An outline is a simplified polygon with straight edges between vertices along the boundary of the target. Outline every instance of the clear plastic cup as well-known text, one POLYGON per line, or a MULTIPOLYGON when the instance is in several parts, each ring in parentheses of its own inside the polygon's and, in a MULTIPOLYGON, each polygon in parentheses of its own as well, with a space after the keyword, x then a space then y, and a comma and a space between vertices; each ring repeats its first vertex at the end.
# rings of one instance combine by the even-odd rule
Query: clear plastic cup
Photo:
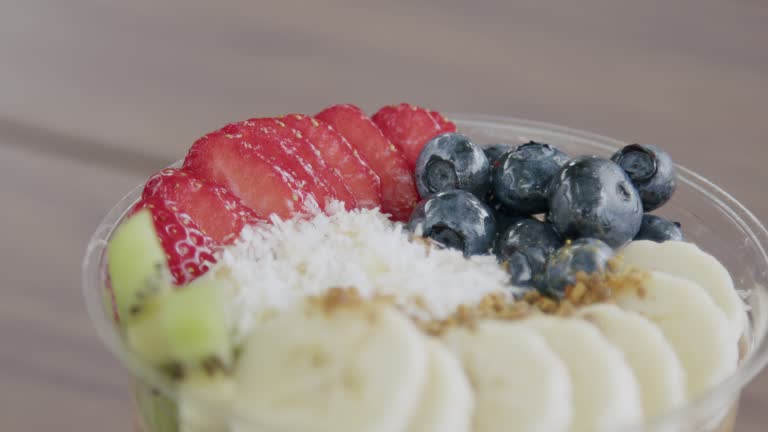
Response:
MULTIPOLYGON (((736 372, 706 394, 678 409, 645 424, 632 426, 616 432, 686 431, 695 432, 732 431, 740 392, 768 362, 768 253, 768 231, 749 210, 727 193, 703 177, 678 165, 678 187, 674 197, 659 213, 682 223, 687 239, 716 256, 728 269, 738 290, 748 307, 748 327, 742 342, 742 360, 736 372)), ((119 201, 97 228, 89 244, 83 264, 83 289, 89 313, 102 340, 131 373, 136 393, 137 430, 149 432, 176 432, 170 421, 176 414, 178 395, 174 382, 141 362, 124 344, 119 329, 113 324, 111 308, 105 308, 106 264, 106 245, 114 229, 140 196, 142 187, 138 186, 119 201)), ((594 134, 547 124, 500 117, 456 114, 450 116, 456 123, 460 131, 482 145, 503 142, 518 144, 532 140, 553 144, 572 155, 591 154, 608 156, 627 143, 594 134)), ((278 431, 264 427, 248 419, 234 416, 221 407, 185 398, 185 405, 199 417, 238 426, 231 430, 270 432, 302 432, 298 431, 278 431)))

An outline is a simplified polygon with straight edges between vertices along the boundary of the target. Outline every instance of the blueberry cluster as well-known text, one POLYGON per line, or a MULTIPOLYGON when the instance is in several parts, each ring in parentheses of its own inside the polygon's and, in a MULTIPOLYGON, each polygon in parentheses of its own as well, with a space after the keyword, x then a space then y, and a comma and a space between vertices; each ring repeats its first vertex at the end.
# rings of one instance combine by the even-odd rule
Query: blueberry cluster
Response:
POLYGON ((532 141, 518 146, 502 143, 481 148, 464 135, 447 132, 430 140, 419 154, 415 170, 415 180, 422 200, 413 211, 407 228, 445 246, 461 250, 465 256, 492 253, 507 267, 512 285, 538 290, 553 297, 561 297, 566 287, 574 283, 578 272, 592 273, 604 271, 615 249, 634 239, 661 241, 684 239, 679 224, 645 212, 658 208, 670 199, 676 186, 674 166, 668 154, 655 146, 634 144, 625 147, 608 159, 592 156, 581 156, 573 158, 551 145, 532 141))

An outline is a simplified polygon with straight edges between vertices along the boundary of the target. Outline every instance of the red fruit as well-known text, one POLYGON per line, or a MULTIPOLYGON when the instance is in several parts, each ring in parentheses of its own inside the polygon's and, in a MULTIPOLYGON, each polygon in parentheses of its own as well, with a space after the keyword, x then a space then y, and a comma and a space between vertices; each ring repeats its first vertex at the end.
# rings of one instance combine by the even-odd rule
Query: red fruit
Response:
POLYGON ((131 214, 145 208, 150 210, 156 231, 166 255, 170 272, 175 285, 184 285, 206 273, 215 262, 214 253, 217 248, 215 242, 201 231, 191 216, 181 211, 175 202, 166 200, 159 197, 152 197, 147 199, 143 199, 132 208, 131 214))
POLYGON ((412 173, 408 168, 401 151, 391 143, 365 113, 358 107, 348 104, 330 106, 317 114, 317 118, 329 124, 341 134, 358 152, 380 178, 382 190, 382 211, 391 214, 393 219, 397 221, 406 221, 418 198, 412 173))
POLYGON ((429 111, 430 114, 437 123, 442 131, 441 133, 454 132, 457 130, 456 125, 445 117, 444 115, 437 111, 429 111))
POLYGON ((234 241, 246 225, 255 223, 263 220, 251 209, 245 206, 239 198, 222 186, 202 180, 193 174, 183 169, 165 169, 151 177, 146 184, 142 195, 144 199, 156 197, 175 202, 181 212, 190 215, 202 231, 219 244, 228 244, 234 241))
POLYGON ((204 180, 222 185, 238 197, 262 219, 268 219, 273 213, 283 219, 291 218, 298 212, 315 211, 318 207, 315 197, 307 191, 297 174, 292 172, 282 164, 283 154, 279 160, 274 154, 279 152, 262 152, 263 145, 253 144, 250 132, 251 127, 245 125, 245 121, 226 126, 201 138, 194 143, 185 159, 183 167, 204 180))
POLYGON ((319 151, 328 168, 338 174, 355 199, 358 207, 365 208, 381 207, 381 184, 378 176, 359 155, 346 139, 328 124, 311 117, 299 114, 290 114, 280 118, 287 126, 298 131, 312 143, 319 151))
POLYGON ((441 115, 435 116, 423 108, 405 103, 383 107, 371 118, 390 141, 401 149, 411 170, 415 167, 416 161, 423 147, 431 138, 446 132, 455 131, 455 125, 444 119, 441 115))
POLYGON ((250 128, 250 136, 254 143, 262 144, 262 151, 280 158, 282 164, 298 174, 299 178, 305 182, 306 187, 317 199, 324 210, 331 199, 344 202, 347 208, 351 209, 356 207, 355 199, 338 175, 326 165, 317 148, 298 131, 287 126, 281 119, 273 118, 254 118, 246 122, 250 128))

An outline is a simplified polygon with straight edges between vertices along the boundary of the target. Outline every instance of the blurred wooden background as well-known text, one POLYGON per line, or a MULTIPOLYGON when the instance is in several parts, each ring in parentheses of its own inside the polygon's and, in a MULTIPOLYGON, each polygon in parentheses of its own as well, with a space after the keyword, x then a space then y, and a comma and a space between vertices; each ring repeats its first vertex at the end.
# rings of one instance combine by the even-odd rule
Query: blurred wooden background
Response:
MULTIPOLYGON (((407 101, 446 111, 507 115, 562 124, 627 140, 656 143, 670 149, 674 157, 723 186, 768 222, 768 199, 765 194, 768 153, 768 1, 764 0, 522 1, 387 1, 263 2, 243 0, 201 1, 0 0, 0 267, 3 288, 0 311, 0 431, 130 431, 130 404, 124 371, 99 343, 85 313, 80 294, 80 262, 88 237, 102 216, 125 191, 165 164, 179 157, 196 137, 234 119, 298 111, 313 113, 329 103, 355 102, 370 110, 387 103, 407 101)), ((768 374, 764 374, 745 391, 737 431, 762 431, 768 416, 768 374)))

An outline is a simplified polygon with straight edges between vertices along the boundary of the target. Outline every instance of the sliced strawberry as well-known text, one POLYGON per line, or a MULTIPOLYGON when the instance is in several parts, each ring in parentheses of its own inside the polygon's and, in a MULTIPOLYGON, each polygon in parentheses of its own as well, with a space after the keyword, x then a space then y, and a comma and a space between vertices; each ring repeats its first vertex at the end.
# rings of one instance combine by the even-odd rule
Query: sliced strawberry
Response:
POLYGON ((437 123, 442 131, 441 133, 454 132, 457 130, 456 125, 445 117, 444 115, 437 111, 429 111, 430 114, 437 123))
POLYGON ((203 233, 190 215, 181 211, 175 202, 156 197, 140 200, 131 211, 132 214, 142 209, 149 209, 152 215, 154 224, 162 246, 166 253, 169 269, 175 285, 184 285, 206 273, 215 262, 214 253, 217 247, 213 239, 203 233))
POLYGON ((235 240, 246 225, 255 223, 263 220, 251 209, 243 204, 241 200, 224 187, 219 185, 202 180, 187 170, 179 169, 165 169, 151 177, 146 184, 142 195, 144 199, 157 196, 176 203, 181 212, 189 214, 204 233, 212 237, 215 242, 222 244, 230 244, 235 240))
POLYGON ((317 118, 329 124, 347 139, 380 178, 382 190, 382 211, 391 214, 393 219, 397 221, 407 220, 418 198, 412 173, 408 167, 401 151, 391 143, 365 113, 358 107, 348 104, 330 106, 317 114, 317 118))
POLYGON ((442 133, 448 132, 451 127, 445 128, 426 109, 405 103, 382 107, 372 118, 373 122, 378 126, 386 137, 402 151, 410 169, 413 170, 417 159, 421 150, 430 139, 442 133))
POLYGON ((381 206, 381 184, 378 176, 359 155, 355 149, 350 145, 344 137, 328 124, 314 118, 300 114, 290 114, 280 118, 287 126, 298 131, 312 143, 319 151, 328 168, 334 170, 354 197, 358 206, 362 208, 373 208, 381 206))
POLYGON ((348 209, 356 208, 356 201, 337 173, 327 167, 318 150, 303 134, 296 130, 287 126, 281 119, 273 118, 254 118, 246 122, 250 128, 250 136, 254 145, 261 144, 262 151, 268 154, 274 154, 287 167, 298 174, 300 179, 304 180, 307 190, 311 191, 324 209, 330 200, 339 200, 347 204, 348 209))
POLYGON ((262 151, 263 146, 252 144, 251 128, 243 122, 226 126, 201 138, 193 144, 184 162, 184 168, 202 179, 224 186, 237 196, 261 218, 266 219, 273 214, 285 219, 292 218, 297 212, 315 211, 318 207, 315 197, 305 189, 301 179, 282 164, 282 160, 274 156, 275 151, 267 153, 262 151))

